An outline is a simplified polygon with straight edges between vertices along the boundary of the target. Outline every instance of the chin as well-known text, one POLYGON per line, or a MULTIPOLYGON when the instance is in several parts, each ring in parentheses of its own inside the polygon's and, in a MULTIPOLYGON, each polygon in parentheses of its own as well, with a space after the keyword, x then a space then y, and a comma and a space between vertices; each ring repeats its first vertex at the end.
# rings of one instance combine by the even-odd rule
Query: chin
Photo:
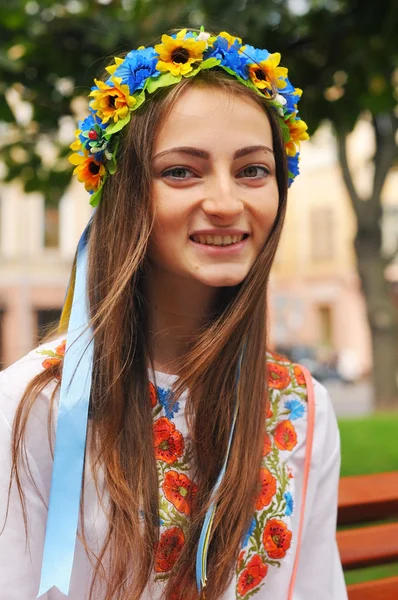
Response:
POLYGON ((203 276, 196 277, 202 283, 210 287, 233 287, 241 284, 249 272, 245 270, 239 273, 225 273, 225 270, 223 273, 207 275, 203 274, 203 276))

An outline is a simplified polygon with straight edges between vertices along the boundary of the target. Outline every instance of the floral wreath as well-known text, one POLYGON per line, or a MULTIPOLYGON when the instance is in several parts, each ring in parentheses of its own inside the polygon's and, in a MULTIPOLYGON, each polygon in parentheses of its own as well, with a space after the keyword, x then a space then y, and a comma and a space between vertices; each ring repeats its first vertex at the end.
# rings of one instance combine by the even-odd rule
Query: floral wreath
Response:
POLYGON ((141 47, 128 53, 124 59, 116 57, 113 65, 106 68, 110 76, 106 81, 94 80, 95 84, 90 93, 90 114, 79 123, 75 140, 70 148, 75 152, 68 159, 75 167, 73 172, 91 195, 90 205, 97 206, 100 200, 104 184, 108 176, 116 173, 116 157, 119 141, 118 133, 129 123, 132 112, 138 109, 148 96, 158 89, 176 84, 184 77, 193 77, 202 70, 218 67, 232 75, 243 84, 267 99, 277 114, 286 150, 288 164, 289 186, 300 171, 298 167, 300 142, 308 139, 307 126, 298 116, 297 104, 303 91, 293 87, 288 78, 288 69, 278 65, 282 56, 278 53, 271 54, 266 50, 243 44, 241 39, 224 32, 214 36, 204 31, 203 26, 199 32, 184 29, 173 35, 163 34, 160 44, 150 47, 141 47))

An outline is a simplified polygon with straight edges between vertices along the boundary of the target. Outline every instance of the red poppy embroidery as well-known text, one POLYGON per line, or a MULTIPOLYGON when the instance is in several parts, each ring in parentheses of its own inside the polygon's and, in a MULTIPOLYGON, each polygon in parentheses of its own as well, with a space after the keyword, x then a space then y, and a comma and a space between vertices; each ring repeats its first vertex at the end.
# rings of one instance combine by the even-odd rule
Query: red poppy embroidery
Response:
POLYGON ((243 597, 250 591, 259 585, 266 575, 268 570, 268 565, 264 564, 260 556, 257 554, 251 558, 243 572, 241 574, 239 578, 237 587, 239 595, 243 597))
POLYGON ((174 424, 165 417, 161 417, 153 424, 154 435, 155 455, 156 459, 160 460, 169 464, 173 464, 183 455, 184 449, 184 440, 182 434, 176 429, 174 424))
POLYGON ((299 386, 303 386, 306 385, 305 377, 303 372, 301 368, 297 365, 295 365, 294 368, 294 375, 299 386))
POLYGON ((192 500, 197 491, 197 485, 193 482, 185 475, 172 470, 167 472, 166 472, 162 486, 165 496, 175 507, 178 511, 188 516, 190 515, 192 500))
POLYGON ((65 352, 66 344, 66 340, 63 340, 60 345, 57 346, 55 350, 55 353, 60 356, 64 356, 65 352))
POLYGON ((289 384, 291 380, 287 366, 282 366, 275 363, 268 363, 267 367, 268 371, 268 387, 278 389, 286 388, 289 384))
POLYGON ((155 572, 167 572, 172 569, 178 558, 185 542, 185 537, 183 532, 180 527, 175 526, 163 532, 160 538, 155 559, 155 572))
POLYGON ((256 510, 260 510, 269 505, 272 499, 276 492, 276 481, 275 477, 271 474, 269 470, 263 467, 260 472, 261 491, 255 506, 256 510))
POLYGON ((265 406, 266 419, 272 418, 273 414, 270 403, 267 398, 265 406))
POLYGON ((151 405, 153 409, 156 406, 157 402, 157 395, 155 385, 151 382, 149 382, 149 390, 151 405))
POLYGON ((271 439, 268 433, 266 433, 264 439, 263 453, 263 457, 266 457, 271 452, 272 448, 272 444, 271 439))
POLYGON ((290 548, 292 536, 292 532, 288 529, 286 524, 282 521, 277 519, 270 519, 267 523, 263 533, 263 544, 268 555, 272 559, 280 559, 286 556, 286 551, 290 548))
POLYGON ((296 446, 297 442, 297 435, 294 426, 290 420, 283 420, 278 423, 275 429, 274 436, 275 445, 281 450, 286 450, 290 451, 296 446))
POLYGON ((60 367, 63 358, 65 353, 66 341, 67 340, 63 340, 55 349, 55 351, 45 350, 39 352, 50 357, 46 359, 42 363, 43 368, 48 369, 55 369, 55 377, 60 380, 61 374, 60 368, 56 369, 56 367, 60 367))

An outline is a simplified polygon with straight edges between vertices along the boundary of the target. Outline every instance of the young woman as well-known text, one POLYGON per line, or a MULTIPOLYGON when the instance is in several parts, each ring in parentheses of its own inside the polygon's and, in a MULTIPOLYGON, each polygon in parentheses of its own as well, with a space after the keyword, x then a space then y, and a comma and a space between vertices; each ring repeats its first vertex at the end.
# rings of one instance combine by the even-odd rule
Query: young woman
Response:
POLYGON ((254 48, 222 31, 218 36, 184 30, 163 38, 154 48, 141 48, 115 60, 103 82, 96 80, 90 95, 90 114, 79 126, 71 160, 97 208, 79 244, 59 335, 0 374, 0 500, 3 522, 0 538, 0 596, 6 600, 59 600, 66 596, 73 600, 196 599, 345 600, 346 594, 335 538, 340 451, 338 429, 327 393, 303 368, 267 351, 267 290, 270 271, 281 234, 286 207, 288 183, 298 174, 299 141, 308 137, 296 110, 301 91, 291 85, 285 68, 279 66, 280 55, 254 48))

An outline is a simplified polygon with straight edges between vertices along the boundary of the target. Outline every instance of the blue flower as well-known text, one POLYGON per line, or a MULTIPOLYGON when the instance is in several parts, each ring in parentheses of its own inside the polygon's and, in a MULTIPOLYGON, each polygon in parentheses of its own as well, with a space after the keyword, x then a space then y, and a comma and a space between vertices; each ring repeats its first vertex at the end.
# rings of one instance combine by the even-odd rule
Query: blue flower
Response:
POLYGON ((259 63, 268 58, 269 54, 268 50, 263 49, 259 49, 254 47, 250 45, 245 45, 242 50, 243 54, 248 56, 250 58, 250 62, 253 63, 259 63))
POLYGON ((284 108, 285 115, 289 115, 297 111, 296 106, 300 99, 302 93, 298 92, 296 87, 295 89, 287 78, 285 80, 287 84, 285 88, 283 88, 283 95, 286 100, 286 104, 284 108))
POLYGON ((253 517, 248 530, 243 541, 242 546, 243 547, 245 547, 248 543, 250 538, 253 533, 256 526, 256 521, 254 517, 253 517))
POLYGON ((287 160, 289 175, 289 186, 290 186, 294 179, 299 173, 299 153, 298 151, 294 157, 289 156, 288 155, 287 160))
POLYGON ((180 407, 179 402, 172 404, 172 393, 170 389, 164 389, 157 386, 157 393, 159 401, 164 410, 165 415, 168 419, 172 419, 177 412, 179 411, 180 407))
POLYGON ((284 498, 286 502, 286 506, 285 515, 287 516, 291 516, 293 512, 294 508, 294 501, 291 493, 289 492, 285 492, 284 494, 284 498))
POLYGON ((119 65, 115 71, 114 76, 122 79, 122 84, 128 84, 131 95, 137 90, 138 90, 143 88, 146 80, 150 77, 156 77, 160 75, 160 73, 156 68, 159 57, 154 48, 150 47, 131 51, 126 57, 122 64, 119 65))
POLYGON ((238 40, 235 40, 233 44, 230 47, 228 40, 222 36, 218 36, 212 47, 210 47, 204 56, 204 60, 211 57, 220 60, 220 65, 232 69, 237 74, 244 79, 248 79, 249 76, 247 66, 250 62, 249 58, 243 54, 239 53, 241 47, 238 40))
POLYGON ((300 401, 295 399, 296 400, 290 400, 285 402, 285 408, 289 410, 290 412, 290 419, 292 420, 296 420, 300 418, 304 415, 305 411, 305 407, 304 406, 300 401))

